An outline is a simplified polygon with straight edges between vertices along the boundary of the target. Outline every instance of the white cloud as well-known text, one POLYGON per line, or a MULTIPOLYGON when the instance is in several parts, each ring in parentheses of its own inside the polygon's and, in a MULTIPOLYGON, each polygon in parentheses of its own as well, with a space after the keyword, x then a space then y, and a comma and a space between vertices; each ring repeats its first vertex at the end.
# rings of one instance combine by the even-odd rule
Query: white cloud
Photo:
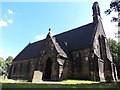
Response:
POLYGON ((117 41, 119 39, 115 37, 115 34, 118 30, 117 23, 113 22, 111 22, 112 17, 115 16, 117 17, 118 14, 116 13, 110 13, 112 14, 105 16, 107 15, 103 14, 102 19, 103 24, 104 28, 107 38, 111 38, 117 41))
POLYGON ((8 48, 0 48, 0 57, 3 57, 5 61, 5 59, 9 56, 12 56, 14 58, 16 56, 13 52, 12 49, 8 48))
POLYGON ((13 20, 11 19, 7 19, 7 22, 10 24, 14 23, 13 22, 13 20))
MULTIPOLYGON (((9 25, 7 24, 12 24, 13 23, 13 19, 11 17, 9 20, 8 16, 14 14, 14 12, 12 10, 8 9, 8 14, 4 14, 2 20, 0 17, 0 29, 3 27, 7 27, 9 25)), ((1 11, 0 13, 2 13, 1 11)))
POLYGON ((0 20, 0 28, 8 26, 8 23, 6 21, 2 20, 0 20))
POLYGON ((4 19, 7 19, 8 17, 5 13, 3 16, 4 19))
MULTIPOLYGON (((44 35, 36 35, 35 37, 35 41, 42 40, 46 38, 47 34, 42 34, 44 35)), ((52 32, 51 32, 51 36, 56 35, 52 32)))
POLYGON ((11 10, 9 8, 8 10, 8 14, 12 15, 13 14, 15 13, 11 10))
POLYGON ((7 27, 9 25, 7 24, 12 24, 13 22, 13 20, 12 19, 8 19, 6 20, 0 20, 0 29, 3 27, 7 27))
POLYGON ((36 41, 44 39, 46 36, 47 35, 36 35, 35 38, 36 41))

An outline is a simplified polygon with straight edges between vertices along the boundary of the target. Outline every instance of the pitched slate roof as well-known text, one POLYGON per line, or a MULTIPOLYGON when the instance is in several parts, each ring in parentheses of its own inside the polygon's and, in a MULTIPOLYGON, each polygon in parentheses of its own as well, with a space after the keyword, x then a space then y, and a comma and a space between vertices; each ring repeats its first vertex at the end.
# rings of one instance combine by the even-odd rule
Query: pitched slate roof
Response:
MULTIPOLYGON (((52 37, 55 37, 57 42, 60 46, 61 49, 67 53, 68 52, 76 50, 81 49, 87 48, 91 46, 93 37, 95 32, 95 24, 93 23, 89 23, 89 24, 73 29, 62 33, 54 36, 52 37)), ((39 56, 40 52, 40 51, 45 40, 44 38, 43 40, 32 43, 28 45, 16 56, 14 60, 22 60, 35 58, 39 56)))
POLYGON ((34 43, 28 44, 17 56, 13 59, 16 60, 24 60, 38 57, 40 53, 40 49, 41 49, 44 42, 44 40, 39 41, 34 43))
MULTIPOLYGON (((59 44, 59 42, 64 42, 67 46, 68 51, 72 51, 80 49, 82 49, 90 47, 91 42, 92 44, 92 39, 95 32, 95 24, 93 23, 89 23, 89 24, 76 28, 60 34, 56 35, 55 36, 59 44)), ((64 47, 63 48, 64 50, 64 47)))

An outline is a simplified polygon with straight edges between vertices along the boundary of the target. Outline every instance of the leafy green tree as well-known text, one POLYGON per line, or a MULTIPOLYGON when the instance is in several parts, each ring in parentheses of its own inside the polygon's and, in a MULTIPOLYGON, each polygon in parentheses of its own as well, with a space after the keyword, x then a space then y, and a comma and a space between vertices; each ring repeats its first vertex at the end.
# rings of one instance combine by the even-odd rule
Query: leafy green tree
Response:
POLYGON ((118 58, 120 61, 120 42, 118 42, 118 58))
POLYGON ((114 40, 110 38, 109 37, 108 41, 110 48, 113 59, 114 60, 118 60, 118 51, 119 53, 118 48, 118 43, 114 40))
POLYGON ((14 57, 10 56, 5 60, 6 68, 6 72, 8 73, 12 64, 13 60, 13 58, 14 57))
POLYGON ((109 38, 108 41, 108 45, 109 43, 111 53, 113 58, 113 60, 116 65, 118 73, 118 78, 120 78, 120 42, 116 42, 115 40, 109 38))
MULTIPOLYGON (((108 15, 112 13, 113 12, 117 12, 119 17, 120 15, 120 0, 112 0, 110 4, 110 8, 105 11, 106 14, 108 15)), ((118 26, 120 26, 120 18, 118 17, 112 17, 112 21, 117 22, 118 22, 118 26)))
POLYGON ((1 56, 0 58, 0 67, 4 69, 5 69, 5 61, 1 56))
POLYGON ((3 64, 4 60, 1 56, 0 58, 0 67, 3 67, 3 64))
POLYGON ((4 73, 8 74, 10 70, 11 64, 12 66, 13 58, 14 57, 10 56, 5 60, 1 57, 0 58, 0 76, 3 72, 4 73))
POLYGON ((1 56, 0 58, 0 76, 2 74, 4 69, 5 69, 5 62, 3 58, 1 56))

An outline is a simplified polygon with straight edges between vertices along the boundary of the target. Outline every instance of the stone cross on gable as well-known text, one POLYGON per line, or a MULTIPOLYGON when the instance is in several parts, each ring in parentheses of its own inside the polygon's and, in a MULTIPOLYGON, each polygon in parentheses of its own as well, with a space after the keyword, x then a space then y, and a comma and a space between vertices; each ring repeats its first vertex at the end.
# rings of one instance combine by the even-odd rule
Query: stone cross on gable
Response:
POLYGON ((49 28, 49 33, 51 30, 51 28, 49 28))

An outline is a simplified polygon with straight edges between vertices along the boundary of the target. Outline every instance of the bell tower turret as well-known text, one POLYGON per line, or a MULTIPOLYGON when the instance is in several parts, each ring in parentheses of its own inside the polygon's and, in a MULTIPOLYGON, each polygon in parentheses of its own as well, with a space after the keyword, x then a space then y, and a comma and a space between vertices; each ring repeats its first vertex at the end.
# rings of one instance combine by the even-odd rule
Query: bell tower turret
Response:
POLYGON ((99 5, 98 2, 94 2, 92 7, 93 13, 93 21, 94 23, 98 23, 99 18, 101 18, 99 5))

